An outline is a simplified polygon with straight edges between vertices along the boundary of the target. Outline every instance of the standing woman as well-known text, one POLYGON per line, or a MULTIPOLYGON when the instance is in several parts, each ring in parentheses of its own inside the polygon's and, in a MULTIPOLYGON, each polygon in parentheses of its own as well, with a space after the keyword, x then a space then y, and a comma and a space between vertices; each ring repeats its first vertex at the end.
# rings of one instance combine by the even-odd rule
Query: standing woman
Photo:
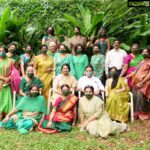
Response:
POLYGON ((121 76, 126 76, 126 77, 128 80, 128 84, 131 89, 132 89, 132 79, 131 77, 127 77, 135 71, 137 66, 138 66, 139 62, 143 60, 143 58, 142 54, 139 54, 139 45, 135 43, 135 44, 132 45, 131 51, 132 53, 126 56, 124 61, 124 65, 121 73, 121 76))
POLYGON ((72 51, 72 55, 73 54, 76 52, 74 51, 76 46, 79 44, 81 44, 84 48, 86 45, 86 40, 84 36, 82 36, 81 32, 79 27, 75 27, 74 30, 74 36, 69 39, 69 47, 72 51))
POLYGON ((54 62, 52 57, 50 56, 48 56, 47 51, 47 49, 45 49, 45 45, 43 45, 41 49, 41 54, 38 54, 40 55, 34 57, 34 65, 35 75, 38 76, 44 85, 44 90, 43 88, 42 93, 46 100, 48 101, 48 96, 49 88, 50 90, 52 84, 52 80, 54 73, 53 69, 54 67, 54 62))
POLYGON ((2 120, 4 114, 6 114, 10 112, 12 108, 12 95, 10 87, 10 79, 11 71, 11 67, 13 63, 13 60, 8 58, 6 55, 4 48, 1 45, 0 47, 0 120, 2 120))
POLYGON ((31 45, 28 45, 25 50, 25 54, 23 54, 19 57, 21 57, 21 70, 22 76, 25 76, 25 72, 28 65, 29 65, 33 66, 32 57, 33 56, 32 53, 33 52, 32 49, 31 45))
POLYGON ((42 39, 42 45, 47 44, 45 45, 49 46, 49 43, 53 41, 54 42, 55 42, 57 46, 59 44, 59 40, 58 39, 55 35, 55 32, 53 27, 51 26, 46 29, 46 34, 42 39))
POLYGON ((133 91, 134 108, 134 115, 135 119, 139 119, 143 120, 148 119, 150 118, 150 50, 148 49, 144 49, 142 53, 144 60, 140 62, 140 63, 137 68, 134 74, 133 83, 133 91))
POLYGON ((17 50, 16 45, 15 43, 12 43, 8 45, 8 50, 7 57, 13 59, 15 63, 14 63, 16 68, 19 69, 20 62, 20 58, 16 53, 16 48, 17 50))
POLYGON ((75 73, 74 67, 73 64, 73 59, 71 55, 69 54, 68 53, 68 48, 63 44, 60 45, 59 53, 56 53, 54 57, 55 65, 56 72, 56 76, 60 74, 61 74, 61 69, 62 65, 67 63, 68 64, 69 64, 71 70, 70 71, 70 72, 73 76, 75 73))
POLYGON ((108 38, 107 39, 106 31, 107 30, 103 29, 98 33, 98 38, 95 42, 96 45, 97 43, 100 48, 102 54, 105 55, 106 55, 106 54, 110 49, 110 42, 108 38))
POLYGON ((94 44, 93 49, 93 54, 94 54, 91 58, 91 62, 90 63, 93 67, 94 68, 94 72, 95 74, 94 75, 100 79, 101 80, 102 80, 104 76, 105 64, 105 56, 101 54, 100 53, 100 46, 99 48, 98 44, 94 44))
POLYGON ((83 76, 85 69, 85 67, 89 64, 87 55, 86 54, 82 54, 84 53, 84 49, 82 45, 80 44, 76 46, 75 49, 75 55, 73 57, 73 61, 75 72, 75 77, 78 81, 79 79, 79 78, 83 76))

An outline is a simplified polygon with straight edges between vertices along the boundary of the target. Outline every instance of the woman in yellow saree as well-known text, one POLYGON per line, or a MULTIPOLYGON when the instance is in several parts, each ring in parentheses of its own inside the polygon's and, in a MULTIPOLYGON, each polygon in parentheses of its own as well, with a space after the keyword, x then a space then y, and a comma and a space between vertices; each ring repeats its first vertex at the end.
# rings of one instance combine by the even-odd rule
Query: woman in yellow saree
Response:
POLYGON ((111 119, 114 120, 121 122, 127 122, 128 120, 129 107, 128 103, 129 97, 129 93, 128 95, 129 90, 128 86, 124 78, 118 76, 117 72, 117 68, 113 67, 110 70, 110 74, 111 78, 106 81, 106 85, 105 89, 106 95, 106 110, 108 113, 111 119))
POLYGON ((66 84, 65 84, 61 86, 62 96, 58 98, 57 99, 55 103, 52 111, 50 115, 48 116, 42 117, 45 119, 41 120, 41 121, 38 128, 45 133, 56 133, 60 132, 69 131, 72 129, 72 125, 74 126, 76 118, 76 104, 78 100, 79 99, 75 96, 70 94, 70 89, 68 85, 66 84))
POLYGON ((35 75, 40 78, 40 79, 44 85, 44 87, 42 91, 42 95, 44 96, 47 101, 48 101, 48 93, 50 88, 51 88, 53 75, 54 71, 53 69, 54 65, 54 62, 52 57, 50 56, 48 56, 47 51, 47 47, 46 45, 42 45, 41 50, 41 54, 40 54, 37 56, 35 56, 34 61, 34 63, 35 75))

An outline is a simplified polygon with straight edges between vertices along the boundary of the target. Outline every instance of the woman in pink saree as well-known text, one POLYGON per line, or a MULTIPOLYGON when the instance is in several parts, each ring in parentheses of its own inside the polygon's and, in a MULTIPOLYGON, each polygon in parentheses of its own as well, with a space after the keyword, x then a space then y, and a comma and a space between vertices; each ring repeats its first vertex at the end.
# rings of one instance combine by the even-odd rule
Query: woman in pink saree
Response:
POLYGON ((128 84, 131 89, 132 89, 132 77, 129 75, 135 71, 137 66, 138 66, 139 62, 143 60, 143 56, 140 54, 139 53, 138 48, 139 50, 139 45, 137 44, 133 44, 131 49, 132 53, 126 56, 124 60, 124 65, 123 69, 121 73, 121 76, 125 76, 128 80, 128 84))

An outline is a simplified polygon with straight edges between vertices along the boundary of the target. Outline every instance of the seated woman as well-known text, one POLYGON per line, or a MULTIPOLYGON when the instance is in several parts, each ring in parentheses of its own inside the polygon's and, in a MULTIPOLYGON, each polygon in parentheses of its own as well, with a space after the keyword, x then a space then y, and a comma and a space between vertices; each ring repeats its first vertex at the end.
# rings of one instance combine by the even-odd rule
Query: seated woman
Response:
POLYGON ((59 98, 58 97, 55 103, 52 111, 50 115, 48 116, 44 116, 46 117, 42 120, 41 121, 38 128, 45 133, 56 133, 60 132, 69 131, 72 129, 72 125, 74 125, 76 120, 76 106, 78 99, 76 96, 69 94, 71 93, 70 90, 69 86, 66 84, 65 84, 61 86, 62 97, 61 95, 59 98))
POLYGON ((34 76, 34 70, 32 66, 28 66, 26 70, 26 75, 23 77, 22 77, 19 89, 19 94, 17 98, 17 103, 19 103, 22 97, 27 95, 29 91, 29 89, 30 89, 32 85, 37 85, 40 89, 40 91, 43 87, 43 84, 39 78, 34 76))
POLYGON ((70 70, 70 66, 67 64, 63 64, 61 68, 61 72, 62 72, 61 74, 55 77, 53 84, 53 93, 52 100, 53 98, 53 103, 55 103, 55 100, 60 96, 62 92, 61 91, 61 87, 64 83, 65 84, 69 85, 71 93, 72 92, 74 92, 77 86, 77 82, 74 76, 73 76, 69 74, 70 70))
POLYGON ((21 101, 16 107, 16 108, 9 113, 1 123, 0 121, 0 128, 11 129, 17 129, 21 134, 25 134, 32 130, 33 128, 33 127, 37 126, 41 119, 44 115, 42 115, 47 113, 46 106, 46 102, 44 97, 40 95, 39 94, 39 90, 38 86, 34 85, 30 88, 30 92, 28 96, 23 97, 21 101))
POLYGON ((104 138, 106 138, 109 134, 113 134, 117 132, 123 132, 127 129, 127 125, 124 123, 118 123, 114 121, 111 121, 110 117, 109 116, 105 111, 104 109, 104 105, 103 101, 98 98, 100 97, 94 96, 94 88, 91 86, 86 86, 84 90, 84 92, 85 96, 81 97, 79 101, 79 114, 80 122, 79 127, 80 125, 80 131, 87 131, 92 135, 96 136, 100 136, 104 138))
POLYGON ((111 78, 107 79, 106 84, 105 90, 106 94, 106 110, 110 116, 111 119, 114 120, 121 122, 127 122, 128 120, 129 107, 128 103, 129 97, 129 93, 128 95, 129 90, 128 86, 125 80, 125 79, 122 78, 118 76, 117 72, 117 68, 116 67, 112 67, 110 70, 110 74, 111 78))
POLYGON ((133 80, 133 91, 134 109, 134 115, 135 119, 139 119, 144 120, 149 118, 150 117, 149 112, 150 114, 150 50, 148 49, 144 49, 142 53, 144 59, 138 66, 135 72, 135 74, 133 80))

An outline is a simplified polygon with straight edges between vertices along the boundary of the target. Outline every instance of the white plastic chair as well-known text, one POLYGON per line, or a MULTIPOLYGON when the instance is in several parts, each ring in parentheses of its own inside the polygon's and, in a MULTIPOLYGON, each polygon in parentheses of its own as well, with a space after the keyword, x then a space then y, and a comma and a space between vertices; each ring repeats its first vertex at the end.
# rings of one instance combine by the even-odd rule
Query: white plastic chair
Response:
POLYGON ((16 100, 16 91, 14 91, 13 94, 13 110, 15 108, 16 100))
POLYGON ((47 114, 51 113, 50 112, 50 108, 52 105, 52 100, 53 88, 50 88, 49 91, 48 99, 47 110, 47 114))
MULTIPOLYGON (((134 109, 133 100, 133 96, 132 92, 129 92, 130 99, 128 103, 129 104, 130 112, 130 116, 131 122, 134 122, 134 109)), ((78 91, 78 96, 80 100, 81 97, 81 91, 78 91)), ((104 94, 106 93, 102 92, 102 96, 104 100, 105 98, 104 94)), ((105 108, 105 105, 104 106, 105 108)))
POLYGON ((131 122, 134 122, 134 109, 133 100, 133 96, 132 92, 129 92, 130 97, 130 101, 128 102, 130 109, 130 116, 131 122))

